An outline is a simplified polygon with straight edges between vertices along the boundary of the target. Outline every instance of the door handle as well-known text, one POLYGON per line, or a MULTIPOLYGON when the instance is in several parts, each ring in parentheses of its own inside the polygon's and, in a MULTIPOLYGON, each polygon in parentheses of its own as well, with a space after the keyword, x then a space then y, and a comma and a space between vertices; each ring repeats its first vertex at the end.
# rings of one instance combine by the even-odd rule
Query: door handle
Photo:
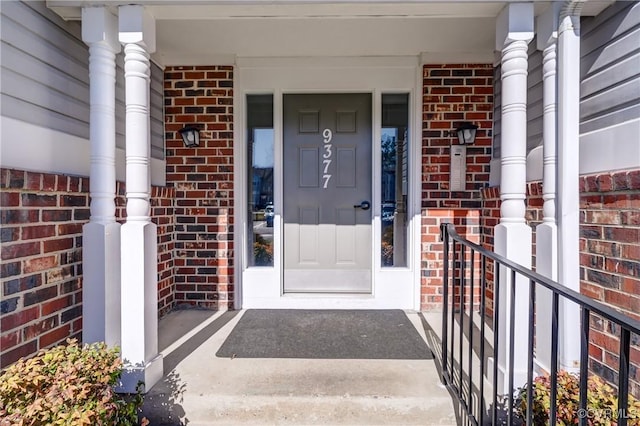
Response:
POLYGON ((360 204, 352 206, 355 208, 359 208, 363 210, 369 210, 371 206, 369 201, 362 201, 360 204))

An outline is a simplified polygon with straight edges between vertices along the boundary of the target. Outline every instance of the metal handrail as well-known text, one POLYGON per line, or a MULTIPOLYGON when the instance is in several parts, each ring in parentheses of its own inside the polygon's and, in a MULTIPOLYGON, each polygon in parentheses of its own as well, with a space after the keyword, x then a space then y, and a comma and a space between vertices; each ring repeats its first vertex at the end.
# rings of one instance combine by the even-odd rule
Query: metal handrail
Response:
MULTIPOLYGON (((496 354, 500 343, 498 337, 499 318, 500 266, 507 268, 511 278, 509 289, 513 298, 516 288, 516 274, 529 279, 529 331, 528 335, 529 355, 527 362, 527 404, 526 423, 532 424, 532 402, 533 360, 536 286, 540 285, 552 292, 551 378, 551 403, 550 424, 556 425, 558 338, 558 315, 560 298, 575 302, 581 309, 580 394, 579 408, 586 414, 589 335, 589 322, 591 314, 596 314, 620 326, 620 346, 618 380, 618 413, 626 413, 628 406, 628 382, 631 333, 640 334, 640 322, 619 312, 614 309, 564 286, 462 237, 457 233, 453 224, 443 223, 440 228, 444 247, 442 347, 442 381, 452 388, 471 423, 478 425, 484 424, 484 375, 489 373, 485 367, 485 322, 480 323, 480 379, 478 396, 475 407, 472 395, 473 383, 472 365, 473 327, 473 288, 475 269, 474 265, 476 253, 480 256, 480 299, 479 306, 481 318, 486 316, 487 264, 489 260, 494 262, 493 296, 493 350, 496 354), (470 253, 470 300, 468 337, 469 341, 468 370, 468 399, 463 391, 463 362, 462 351, 464 330, 466 263, 466 251, 470 253), (451 289, 459 288, 459 316, 458 381, 455 380, 454 337, 455 314, 454 305, 449 313, 449 305, 450 267, 453 272, 452 277, 458 279, 459 284, 451 283, 451 289), (452 247, 454 262, 450 265, 450 253, 452 247), (449 314, 452 328, 448 330, 449 314)), ((513 376, 515 303, 509 305, 510 324, 509 372, 509 393, 507 397, 507 423, 513 424, 513 376)), ((493 384, 491 423, 497 425, 497 360, 494 360, 492 380, 493 384)), ((620 416, 618 425, 625 426, 628 422, 626 416, 620 416)), ((584 415, 578 424, 587 425, 587 419, 584 415)), ((451 297, 451 304, 455 305, 456 294, 451 297)))

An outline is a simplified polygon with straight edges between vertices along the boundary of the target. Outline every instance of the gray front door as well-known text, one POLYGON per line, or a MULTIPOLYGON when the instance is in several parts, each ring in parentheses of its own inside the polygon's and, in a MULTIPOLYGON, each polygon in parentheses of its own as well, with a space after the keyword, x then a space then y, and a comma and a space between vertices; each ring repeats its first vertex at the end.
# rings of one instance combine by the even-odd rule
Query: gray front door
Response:
POLYGON ((284 292, 371 293, 371 231, 372 145, 371 94, 297 94, 284 96, 284 206, 283 210, 284 228, 284 292))

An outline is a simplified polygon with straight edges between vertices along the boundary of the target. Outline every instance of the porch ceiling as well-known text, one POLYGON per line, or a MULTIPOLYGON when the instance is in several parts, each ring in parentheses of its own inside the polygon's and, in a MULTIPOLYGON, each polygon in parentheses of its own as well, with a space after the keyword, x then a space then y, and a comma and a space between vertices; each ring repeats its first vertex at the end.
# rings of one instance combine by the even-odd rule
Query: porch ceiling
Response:
MULTIPOLYGON (((484 1, 480 0, 448 1, 417 0, 397 2, 391 1, 335 0, 331 2, 320 0, 187 0, 183 1, 159 0, 139 0, 134 3, 145 5, 156 19, 157 47, 153 59, 161 65, 190 65, 233 64, 238 57, 276 57, 405 56, 423 55, 428 62, 492 62, 494 57, 495 18, 508 1, 484 1)), ((65 19, 74 20, 80 19, 80 7, 105 4, 103 2, 72 0, 48 0, 47 5, 65 19)), ((584 14, 597 13, 609 4, 610 0, 593 0, 586 3, 584 14)), ((547 7, 549 1, 535 1, 537 15, 547 7)), ((108 3, 112 7, 133 2, 113 1, 108 3)))

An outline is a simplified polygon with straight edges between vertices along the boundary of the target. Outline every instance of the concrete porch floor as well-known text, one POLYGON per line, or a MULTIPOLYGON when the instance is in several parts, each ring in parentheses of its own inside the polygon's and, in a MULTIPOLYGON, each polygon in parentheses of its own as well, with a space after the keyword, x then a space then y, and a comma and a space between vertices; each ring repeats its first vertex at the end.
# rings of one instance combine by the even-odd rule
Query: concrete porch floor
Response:
MULTIPOLYGON (((450 395, 441 383, 434 359, 415 360, 353 359, 293 359, 275 358, 263 359, 219 358, 216 353, 245 311, 219 312, 192 310, 179 310, 167 315, 159 324, 159 346, 164 358, 165 377, 149 391, 145 397, 143 412, 153 426, 201 425, 459 425, 450 395)), ((439 354, 439 314, 407 313, 408 318, 435 355, 439 354)))

